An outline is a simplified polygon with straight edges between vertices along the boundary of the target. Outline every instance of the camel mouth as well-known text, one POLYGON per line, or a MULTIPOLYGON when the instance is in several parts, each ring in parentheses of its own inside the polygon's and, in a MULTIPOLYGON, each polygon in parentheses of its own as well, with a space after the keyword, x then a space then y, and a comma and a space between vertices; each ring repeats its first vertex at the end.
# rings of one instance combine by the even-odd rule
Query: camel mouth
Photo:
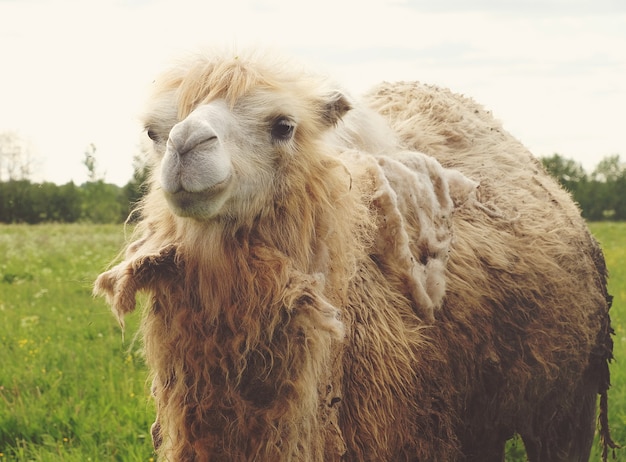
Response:
POLYGON ((171 192, 163 190, 165 196, 170 207, 175 214, 182 217, 203 218, 210 218, 218 214, 222 206, 226 201, 233 182, 231 173, 225 179, 209 187, 199 191, 190 191, 181 186, 177 191, 171 192))

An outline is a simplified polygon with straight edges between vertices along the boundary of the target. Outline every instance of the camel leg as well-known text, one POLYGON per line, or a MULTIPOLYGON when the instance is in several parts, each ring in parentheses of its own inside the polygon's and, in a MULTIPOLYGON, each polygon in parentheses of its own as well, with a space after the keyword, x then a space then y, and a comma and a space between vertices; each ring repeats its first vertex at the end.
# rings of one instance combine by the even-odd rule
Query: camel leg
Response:
POLYGON ((466 453, 465 462, 505 462, 505 445, 506 441, 501 441, 503 442, 495 443, 488 447, 477 448, 476 450, 471 450, 466 453))
POLYGON ((577 398, 568 412, 563 412, 558 415, 545 416, 546 419, 540 429, 536 428, 533 432, 521 435, 527 454, 528 462, 588 462, 594 438, 595 428, 595 415, 597 394, 594 388, 586 387, 584 391, 576 394, 577 398))
POLYGON ((461 443, 464 462, 505 462, 505 448, 508 432, 504 433, 496 430, 482 436, 474 434, 469 438, 465 438, 461 443))

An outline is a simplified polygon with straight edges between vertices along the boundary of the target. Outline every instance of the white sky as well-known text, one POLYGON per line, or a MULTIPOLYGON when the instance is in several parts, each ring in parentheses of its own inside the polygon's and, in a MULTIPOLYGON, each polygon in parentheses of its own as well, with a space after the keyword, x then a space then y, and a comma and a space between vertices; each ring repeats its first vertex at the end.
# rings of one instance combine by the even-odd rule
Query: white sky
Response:
POLYGON ((38 161, 35 180, 83 183, 88 175, 82 162, 87 145, 95 143, 97 160, 108 181, 124 185, 132 175, 132 156, 139 152, 138 143, 141 128, 137 121, 148 88, 155 75, 177 54, 204 45, 235 45, 242 48, 253 44, 276 47, 331 76, 355 95, 382 80, 418 80, 445 86, 476 99, 492 112, 539 157, 557 152, 582 163, 589 172, 605 155, 620 154, 626 159, 626 0, 609 0, 269 0, 0 0, 0 132, 15 130, 31 143, 38 161))

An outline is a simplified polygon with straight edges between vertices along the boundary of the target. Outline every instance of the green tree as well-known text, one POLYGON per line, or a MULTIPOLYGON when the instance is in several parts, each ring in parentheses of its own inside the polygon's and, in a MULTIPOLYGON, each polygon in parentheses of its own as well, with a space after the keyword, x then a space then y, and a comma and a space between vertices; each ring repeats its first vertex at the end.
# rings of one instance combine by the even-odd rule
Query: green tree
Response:
POLYGON ((0 182, 0 222, 11 223, 28 223, 32 224, 44 222, 77 222, 81 216, 82 206, 81 191, 71 182, 61 186, 50 182, 38 183, 32 183, 27 180, 12 180, 5 182, 0 182))
POLYGON ((95 155, 97 150, 94 143, 90 143, 86 149, 84 153, 84 158, 83 163, 88 171, 88 181, 93 183, 100 180, 104 180, 105 175, 99 173, 98 168, 98 163, 95 155))
MULTIPOLYGON (((60 186, 50 182, 33 183, 26 179, 16 180, 0 181, 0 222, 11 223, 27 223, 32 224, 44 222, 75 222, 80 220, 97 223, 119 223, 126 219, 129 209, 129 191, 134 191, 135 186, 126 186, 122 188, 116 185, 105 183, 103 179, 85 183, 78 188, 73 182, 60 186)), ((138 172, 133 179, 138 185, 141 180, 138 172)), ((95 167, 95 163, 90 163, 90 167, 95 167)), ((90 177, 97 178, 97 174, 90 177)))
POLYGON ((626 163, 622 162, 618 153, 604 158, 598 163, 591 176, 596 181, 607 183, 615 183, 619 178, 623 176, 626 169, 626 163))
POLYGON ((96 223, 115 223, 120 221, 120 218, 123 214, 124 205, 124 200, 121 193, 121 188, 115 185, 105 183, 104 179, 105 175, 98 170, 98 164, 96 156, 96 147, 92 142, 85 151, 83 163, 87 169, 88 173, 88 181, 80 186, 81 206, 81 220, 96 223))
POLYGON ((541 158, 541 161, 544 167, 552 176, 558 180, 561 185, 574 194, 580 183, 587 180, 587 175, 581 164, 571 159, 568 159, 556 153, 552 155, 553 156, 541 158))
POLYGON ((125 200, 124 200, 121 188, 113 184, 108 184, 101 180, 85 183, 80 187, 81 193, 81 209, 82 207, 81 219, 85 221, 96 223, 118 223, 123 215, 125 200))
POLYGON ((615 186, 615 193, 614 216, 614 220, 625 221, 626 219, 626 171, 622 171, 622 174, 616 179, 615 186))
POLYGON ((60 221, 69 222, 75 222, 79 220, 81 216, 81 202, 80 189, 72 182, 66 183, 68 184, 63 185, 58 188, 55 200, 56 204, 55 209, 56 210, 60 221))
POLYGON ((41 221, 37 207, 33 200, 34 192, 33 185, 27 180, 10 180, 5 182, 0 183, 0 196, 1 200, 0 211, 0 220, 6 223, 25 223, 34 224, 41 221))
POLYGON ((617 220, 626 220, 626 163, 622 162, 619 155, 608 156, 602 159, 590 175, 586 174, 581 164, 563 157, 558 154, 540 159, 548 172, 556 178, 565 188, 571 192, 574 199, 581 207, 583 216, 588 220, 595 221, 608 219, 617 220))
POLYGON ((598 184, 599 193, 597 199, 604 207, 603 213, 604 217, 616 220, 622 220, 626 218, 626 163, 622 162, 619 154, 604 157, 598 164, 592 173, 592 177, 598 184))

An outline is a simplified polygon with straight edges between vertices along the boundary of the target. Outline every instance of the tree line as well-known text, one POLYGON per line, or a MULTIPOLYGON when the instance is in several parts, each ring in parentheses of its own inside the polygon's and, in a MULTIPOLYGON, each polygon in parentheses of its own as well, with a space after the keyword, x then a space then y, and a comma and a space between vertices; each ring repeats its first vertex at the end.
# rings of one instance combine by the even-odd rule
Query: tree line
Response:
POLYGON ((80 222, 103 223, 120 223, 126 220, 133 206, 140 198, 143 192, 141 186, 133 182, 128 183, 122 187, 99 180, 95 182, 87 182, 81 185, 76 185, 72 182, 62 185, 48 182, 40 183, 33 183, 28 180, 8 180, 0 183, 0 223, 23 223, 34 224, 46 222, 60 222, 69 223, 80 222))
POLYGON ((104 175, 99 172, 95 144, 90 144, 84 153, 83 164, 87 171, 87 181, 79 185, 72 182, 60 185, 50 182, 37 183, 30 180, 33 170, 34 161, 27 142, 14 132, 0 133, 0 223, 22 223, 35 224, 45 222, 63 222, 120 223, 126 220, 134 206, 143 196, 149 169, 139 155, 133 158, 133 176, 126 185, 120 186, 105 182, 104 175))
POLYGON ((4 181, 0 182, 0 223, 22 223, 35 224, 45 222, 61 222, 68 223, 81 222, 104 223, 120 223, 126 220, 134 206, 144 194, 146 172, 136 171, 132 179, 124 186, 107 183, 102 179, 86 182, 80 185, 69 182, 63 185, 59 185, 50 182, 34 183, 26 179, 4 181))
POLYGON ((602 159, 590 174, 585 171, 581 164, 557 154, 548 157, 541 158, 541 162, 549 173, 558 180, 563 187, 570 192, 582 211, 583 217, 590 221, 612 220, 617 221, 626 221, 626 163, 621 160, 619 155, 608 156, 602 159))

